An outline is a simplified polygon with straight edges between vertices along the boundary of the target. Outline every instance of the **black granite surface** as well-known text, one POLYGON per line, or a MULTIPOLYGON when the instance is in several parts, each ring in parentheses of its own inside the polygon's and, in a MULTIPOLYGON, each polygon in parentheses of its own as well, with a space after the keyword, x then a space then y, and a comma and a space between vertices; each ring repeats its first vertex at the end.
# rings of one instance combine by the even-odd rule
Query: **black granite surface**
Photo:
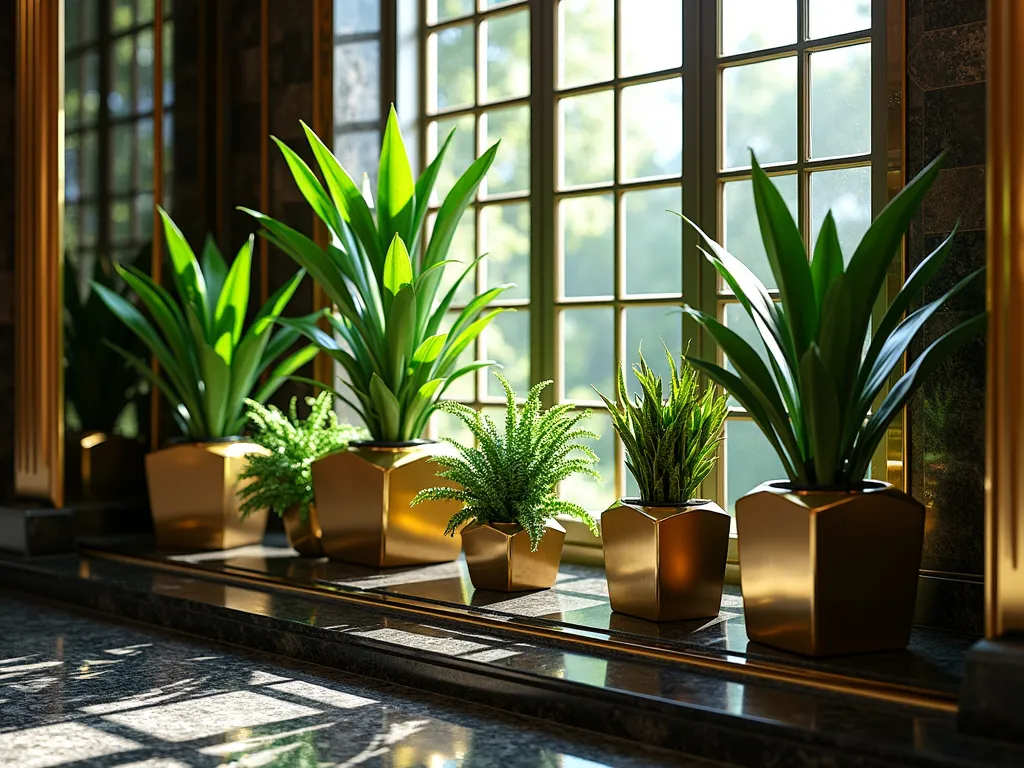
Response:
POLYGON ((671 754, 491 710, 381 682, 208 643, 199 643, 143 628, 114 623, 0 593, 0 615, 18 632, 0 636, 0 765, 33 768, 72 764, 76 765, 169 768, 212 766, 387 766, 394 768, 461 766, 528 768, 539 766, 633 767, 671 765, 687 768, 711 768, 718 763, 671 754))
POLYGON ((322 598, 255 585, 251 588, 90 557, 59 556, 28 561, 0 557, 0 585, 93 608, 115 615, 408 686, 686 754, 748 766, 986 766, 1024 766, 1024 750, 957 735, 953 710, 828 692, 742 674, 742 663, 735 675, 623 653, 604 652, 600 647, 567 646, 547 637, 526 641, 520 632, 491 627, 475 631, 427 612, 399 614, 389 608, 391 596, 376 607, 328 596, 322 598))

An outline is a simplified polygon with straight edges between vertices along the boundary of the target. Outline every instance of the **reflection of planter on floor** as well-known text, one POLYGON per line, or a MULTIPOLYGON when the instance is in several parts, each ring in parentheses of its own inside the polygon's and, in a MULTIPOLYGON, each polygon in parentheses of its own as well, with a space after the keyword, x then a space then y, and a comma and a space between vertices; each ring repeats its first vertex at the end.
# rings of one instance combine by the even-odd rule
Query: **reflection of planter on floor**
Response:
POLYGON ((436 474, 439 465, 427 462, 432 457, 445 455, 444 445, 432 442, 419 442, 397 446, 358 442, 350 449, 325 456, 313 463, 313 483, 324 551, 331 559, 377 567, 423 564, 452 561, 458 557, 461 545, 460 536, 445 537, 446 524, 460 506, 454 501, 430 501, 411 508, 410 503, 422 489, 439 484, 436 474))
POLYGON ((158 546, 163 549, 227 549, 261 542, 266 528, 267 510, 263 509, 241 518, 237 493, 240 483, 239 476, 247 463, 246 454, 262 451, 256 444, 239 441, 179 443, 146 455, 146 466, 150 500, 158 546))
POLYGON ((293 505, 286 510, 282 518, 289 546, 301 555, 309 557, 324 557, 324 551, 322 541, 322 532, 315 505, 309 505, 308 514, 303 515, 301 509, 298 505, 293 505))
POLYGON ((921 555, 925 514, 924 505, 886 483, 870 480, 861 491, 789 490, 786 483, 765 483, 737 501, 736 510, 742 586, 747 633, 751 640, 807 655, 832 655, 904 649, 909 642, 921 555))
POLYGON ((730 518, 716 503, 701 500, 674 506, 653 506, 625 500, 617 503, 602 514, 601 522, 610 599, 613 610, 653 621, 671 621, 715 616, 719 614, 728 549, 730 518))
POLYGON ((516 523, 471 524, 462 530, 462 537, 468 566, 473 585, 478 589, 505 591, 524 591, 550 588, 556 582, 565 536, 565 529, 553 519, 546 522, 546 530, 535 551, 531 551, 530 533, 516 523))

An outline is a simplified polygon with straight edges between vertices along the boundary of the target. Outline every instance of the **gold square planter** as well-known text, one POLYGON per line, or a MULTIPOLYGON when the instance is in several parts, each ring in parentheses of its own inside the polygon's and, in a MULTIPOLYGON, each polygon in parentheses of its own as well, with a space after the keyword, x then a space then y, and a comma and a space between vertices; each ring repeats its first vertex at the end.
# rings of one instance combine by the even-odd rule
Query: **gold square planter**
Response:
POLYGON ((536 550, 531 553, 531 544, 528 532, 515 523, 474 524, 466 527, 462 533, 463 543, 472 582, 476 589, 511 592, 551 588, 556 581, 565 537, 565 529, 553 519, 546 523, 547 529, 536 550))
POLYGON ((445 444, 426 442, 399 446, 360 444, 316 460, 312 466, 315 501, 321 528, 324 552, 330 559, 376 567, 387 567, 446 562, 457 559, 461 546, 460 536, 449 537, 444 534, 449 519, 461 508, 455 501, 432 501, 411 507, 412 500, 421 489, 450 484, 435 475, 444 467, 427 459, 446 454, 445 444))
POLYGON ((282 519, 289 546, 303 556, 310 557, 321 557, 325 555, 322 542, 322 531, 316 510, 315 504, 311 504, 308 515, 303 519, 299 505, 289 507, 285 512, 282 519))
POLYGON ((653 621, 671 621, 717 616, 720 610, 729 541, 730 517, 716 504, 707 500, 679 506, 654 506, 619 501, 601 515, 601 523, 607 580, 611 605, 614 611, 653 621))
POLYGON ((737 501, 736 510, 741 577, 747 634, 752 641, 807 655, 820 656, 898 650, 907 647, 912 624, 923 538, 925 512, 924 505, 886 483, 871 481, 860 491, 788 490, 786 482, 765 483, 737 501))
POLYGON ((238 441, 176 444, 146 455, 146 469, 151 507, 158 548, 166 549, 210 550, 231 548, 260 543, 264 535, 268 510, 255 512, 242 519, 239 509, 238 490, 242 487, 239 475, 247 464, 246 455, 266 450, 256 444, 238 441))

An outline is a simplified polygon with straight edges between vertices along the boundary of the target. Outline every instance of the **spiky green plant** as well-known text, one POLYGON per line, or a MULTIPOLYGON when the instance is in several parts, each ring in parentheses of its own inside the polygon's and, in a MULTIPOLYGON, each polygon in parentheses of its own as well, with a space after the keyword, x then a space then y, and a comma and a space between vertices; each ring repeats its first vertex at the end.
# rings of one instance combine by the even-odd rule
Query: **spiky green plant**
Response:
POLYGON ((327 191, 304 161, 287 145, 277 142, 300 190, 333 237, 324 249, 303 234, 264 214, 243 208, 260 222, 263 236, 306 268, 337 309, 327 314, 332 333, 321 329, 314 319, 285 321, 289 327, 299 330, 340 364, 353 397, 335 393, 360 415, 376 442, 404 442, 420 438, 439 399, 455 380, 493 362, 480 360, 460 367, 459 356, 501 311, 487 306, 510 285, 497 286, 469 300, 446 332, 442 330, 459 286, 480 261, 468 263, 448 291, 438 296, 452 238, 462 216, 494 159, 498 144, 493 145, 462 174, 438 208, 429 239, 424 236, 426 216, 440 168, 452 139, 453 130, 418 180, 414 179, 393 106, 383 136, 376 201, 371 203, 335 157, 308 126, 302 125, 326 184, 327 191))
POLYGON ((297 507, 303 520, 307 518, 314 499, 312 480, 312 463, 321 457, 345 449, 352 440, 366 439, 365 430, 339 421, 333 409, 333 398, 330 392, 322 392, 315 398, 304 399, 310 410, 308 417, 300 420, 297 413, 297 398, 291 399, 287 414, 274 406, 266 406, 247 398, 248 417, 255 427, 252 440, 268 450, 268 454, 253 453, 248 456, 249 463, 240 478, 253 480, 239 492, 243 516, 267 507, 281 517, 289 507, 297 507))
POLYGON ((889 424, 925 380, 946 359, 985 327, 985 313, 980 313, 949 330, 928 345, 874 407, 888 380, 899 368, 905 353, 926 322, 943 304, 982 273, 980 269, 905 316, 945 260, 956 231, 919 264, 890 303, 877 326, 872 329, 872 311, 904 235, 941 167, 942 156, 933 161, 887 205, 867 230, 845 266, 832 212, 825 217, 810 261, 797 226, 783 198, 752 155, 752 188, 762 237, 781 301, 777 303, 749 268, 694 225, 706 244, 705 256, 725 280, 752 321, 766 350, 771 372, 751 345, 710 315, 686 308, 725 352, 736 373, 715 364, 688 356, 688 361, 730 392, 746 409, 779 456, 791 481, 805 486, 851 488, 863 482, 874 451, 889 424))
POLYGON ((495 372, 507 396, 504 435, 490 417, 461 404, 449 401, 442 402, 438 408, 460 418, 471 431, 479 445, 468 446, 446 437, 441 438, 456 447, 458 455, 430 459, 447 467, 437 475, 461 486, 423 489, 413 500, 413 505, 430 500, 456 500, 464 506, 448 523, 446 534, 453 535, 464 523, 516 523, 529 533, 532 551, 536 549, 546 529, 545 522, 560 513, 585 522, 596 536, 596 522, 580 505, 556 497, 557 484, 578 473, 600 478, 593 466, 599 459, 594 452, 579 441, 586 438, 597 439, 597 434, 577 427, 579 423, 590 416, 590 411, 572 413, 572 405, 564 404, 541 411, 540 394, 551 382, 542 382, 532 387, 522 408, 517 408, 515 392, 502 374, 495 372))
POLYGON ((246 330, 253 238, 247 239, 229 268, 212 239, 207 239, 202 255, 202 267, 170 215, 158 207, 163 222, 178 300, 141 271, 131 266, 114 266, 148 311, 149 320, 127 298, 94 281, 93 289, 112 312, 142 340, 160 366, 159 376, 141 359, 116 344, 111 346, 164 395, 184 435, 196 439, 215 439, 239 434, 246 423, 243 400, 254 393, 253 400, 266 401, 290 375, 315 356, 317 349, 313 344, 288 353, 300 334, 293 328, 272 329, 305 274, 301 270, 272 295, 246 330), (259 387, 259 377, 283 356, 259 387))
POLYGON ((630 402, 625 382, 624 368, 619 370, 617 381, 617 402, 613 402, 602 393, 597 392, 609 409, 614 429, 623 442, 626 452, 626 465, 638 484, 641 502, 647 504, 682 504, 694 498, 701 483, 714 466, 727 410, 727 400, 711 386, 701 388, 696 370, 684 362, 679 368, 666 347, 670 371, 668 399, 664 399, 662 379, 647 364, 641 352, 633 371, 642 391, 630 402))

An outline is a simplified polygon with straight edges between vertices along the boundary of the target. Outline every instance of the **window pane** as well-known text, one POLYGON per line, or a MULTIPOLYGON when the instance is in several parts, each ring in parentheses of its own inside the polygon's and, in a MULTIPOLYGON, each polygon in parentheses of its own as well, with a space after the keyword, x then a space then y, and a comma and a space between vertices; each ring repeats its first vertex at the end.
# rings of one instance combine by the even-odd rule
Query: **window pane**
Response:
POLYGON ((136 41, 135 57, 136 65, 136 104, 138 112, 147 112, 153 110, 153 33, 151 29, 147 29, 137 34, 136 41))
POLYGON ((683 111, 683 87, 681 77, 625 88, 623 88, 621 101, 623 132, 621 148, 623 159, 623 180, 669 175, 677 176, 682 173, 683 111))
POLYGON ((80 38, 81 2, 77 2, 73 0, 65 4, 65 49, 71 49, 77 47, 80 38))
POLYGON ((578 504, 593 513, 598 513, 609 507, 615 499, 615 439, 610 417, 605 411, 595 411, 590 417, 581 421, 579 426, 600 436, 598 440, 586 439, 582 441, 598 455, 599 461, 595 468, 601 475, 601 480, 585 475, 575 475, 560 485, 559 492, 562 498, 578 504))
POLYGON ((530 92, 530 45, 529 10, 495 16, 481 24, 482 43, 486 52, 486 65, 482 74, 487 102, 527 96, 530 92))
POLYGON ((137 11, 137 24, 143 24, 152 22, 154 11, 154 4, 155 0, 138 0, 137 11))
POLYGON ((99 161, 97 135, 96 131, 90 131, 83 134, 81 138, 81 156, 80 154, 82 196, 88 198, 95 198, 98 193, 98 169, 99 161))
POLYGON ((78 126, 81 104, 80 73, 81 61, 78 57, 65 59, 65 90, 64 103, 66 127, 71 130, 78 126))
POLYGON ((621 63, 620 75, 627 76, 679 67, 682 63, 683 37, 683 3, 678 0, 647 0, 642 2, 622 3, 620 7, 621 63))
POLYGON ((438 411, 431 418, 431 434, 435 437, 449 437, 464 445, 474 445, 474 437, 470 430, 460 418, 454 415, 438 411))
POLYGON ((429 23, 440 22, 472 13, 474 9, 474 0, 428 0, 428 12, 427 17, 429 23))
POLYGON ((530 191, 530 107, 522 106, 489 111, 483 117, 484 145, 488 147, 500 139, 501 145, 486 178, 486 194, 503 194, 530 191))
POLYGON ((358 184, 362 184, 363 175, 367 174, 369 178, 371 189, 376 189, 378 171, 380 144, 380 135, 378 131, 342 131, 337 134, 334 141, 333 152, 341 165, 358 184))
POLYGON ((614 160, 614 102, 612 91, 601 92, 563 99, 559 103, 561 130, 560 154, 562 187, 567 187, 612 181, 614 160))
POLYGON ((110 60, 111 66, 112 87, 107 97, 107 104, 111 113, 115 115, 127 115, 133 110, 132 75, 134 56, 133 41, 131 37, 125 37, 115 42, 112 47, 110 60))
POLYGON ((441 119, 431 124, 431 147, 429 154, 431 160, 435 157, 438 150, 453 129, 455 133, 446 153, 445 159, 439 171, 435 188, 435 196, 437 205, 443 200, 457 180, 473 162, 475 158, 475 122, 472 115, 467 115, 457 118, 441 119))
POLYGON ((154 205, 153 195, 149 193, 145 193, 137 196, 134 202, 134 240, 141 243, 150 240, 152 236, 154 205))
POLYGON ((870 125, 871 112, 870 87, 871 76, 870 43, 812 53, 810 57, 810 80, 811 156, 817 158, 866 153, 870 151, 871 130, 870 125))
MULTIPOLYGON (((514 311, 506 311, 496 317, 484 332, 483 359, 491 359, 503 366, 502 371, 519 397, 525 397, 530 385, 530 314, 528 309, 518 309, 514 311)), ((504 392, 500 382, 488 371, 485 377, 486 385, 485 390, 488 395, 496 397, 504 397, 504 392)))
POLYGON ((97 36, 97 23, 99 11, 98 6, 99 0, 82 0, 82 8, 81 13, 83 25, 81 42, 84 43, 90 42, 95 40, 97 36))
MULTIPOLYGON (((668 397, 670 369, 666 355, 666 347, 678 368, 683 350, 682 331, 682 314, 678 306, 664 305, 658 306, 628 308, 625 313, 626 339, 625 353, 627 390, 631 394, 638 392, 640 388, 632 371, 632 366, 638 364, 641 350, 648 366, 662 378, 664 395, 668 397)), ((604 392, 608 396, 614 400, 614 393, 604 392)))
MULTIPOLYGON (((153 123, 151 118, 140 119, 135 125, 137 142, 136 188, 141 189, 148 189, 153 187, 153 123)), ((130 148, 125 145, 116 145, 112 148, 112 152, 130 152, 130 148)))
MULTIPOLYGON (((771 370, 770 364, 766 349, 749 315, 738 302, 730 302, 724 305, 724 324, 746 341, 764 362, 767 367, 771 370)), ((742 407, 736 399, 729 395, 728 404, 733 407, 742 407)), ((729 360, 725 358, 724 363, 728 370, 735 373, 735 369, 729 360)))
POLYGON ((563 89, 581 85, 609 80, 614 76, 614 0, 560 0, 558 10, 558 86, 563 89))
POLYGON ((735 515, 735 501, 761 483, 766 481, 787 479, 780 460, 768 441, 754 422, 749 420, 732 418, 726 421, 725 462, 725 472, 726 508, 730 515, 735 515))
POLYGON ((628 192, 623 195, 625 231, 625 258, 626 292, 631 295, 654 293, 661 294, 682 293, 682 220, 668 211, 682 211, 682 193, 679 186, 663 188, 628 192))
POLYGON ((98 209, 96 205, 92 204, 83 204, 80 208, 80 214, 81 234, 80 245, 84 248, 90 248, 95 245, 98 235, 98 209))
POLYGON ((63 233, 64 249, 66 253, 76 253, 79 246, 79 208, 75 205, 65 205, 63 223, 63 233))
POLYGON ((482 228, 481 237, 481 252, 489 254, 482 264, 486 274, 485 284, 488 289, 504 284, 513 283, 517 286, 501 294, 500 299, 528 298, 530 287, 530 211, 528 203, 516 203, 507 205, 494 205, 483 207, 481 211, 482 228))
POLYGON ((97 52, 90 52, 83 55, 82 62, 84 79, 82 97, 82 122, 88 124, 94 123, 97 118, 100 106, 99 59, 97 52))
POLYGON ((164 105, 165 109, 173 106, 175 94, 174 87, 174 22, 169 20, 163 23, 163 73, 164 105))
MULTIPOLYGON (((476 225, 473 210, 467 210, 455 230, 446 259, 456 262, 446 265, 439 291, 440 296, 446 295, 455 282, 475 259, 477 255, 475 236, 476 225)), ((454 299, 454 306, 464 306, 476 294, 475 271, 469 273, 460 284, 454 299)), ((431 214, 428 223, 429 231, 432 233, 436 215, 431 214)))
MULTIPOLYGON (((723 183, 724 237, 723 245, 730 253, 747 265, 768 289, 777 287, 774 280, 763 244, 757 218, 753 197, 752 184, 750 180, 723 183)), ((795 174, 772 177, 772 181, 779 189, 791 212, 795 217, 797 209, 797 178, 795 174)))
POLYGON ((380 115, 379 68, 380 62, 379 41, 367 41, 334 46, 334 114, 337 125, 378 120, 380 115))
POLYGON ((444 29, 430 36, 428 49, 433 53, 434 65, 428 75, 433 75, 432 79, 434 87, 431 107, 441 110, 470 106, 475 102, 474 87, 474 58, 473 25, 469 23, 444 29))
POLYGON ((585 309, 566 309, 561 314, 562 328, 563 400, 592 402, 598 399, 593 386, 606 393, 611 392, 614 370, 614 333, 613 312, 612 308, 589 308, 585 309))
POLYGON ((350 35, 377 31, 380 27, 380 5, 379 0, 334 0, 334 10, 333 17, 334 31, 336 35, 350 35))
POLYGON ((810 38, 820 38, 870 28, 871 24, 871 0, 809 0, 809 26, 810 38))
POLYGON ((780 59, 724 69, 722 80, 722 107, 723 155, 725 169, 750 166, 750 150, 754 151, 760 164, 796 161, 797 77, 797 61, 794 56, 780 59))
POLYGON ((721 0, 721 51, 724 56, 794 44, 797 39, 797 0, 721 0))
MULTIPOLYGON (((454 380, 445 393, 445 399, 465 401, 473 401, 476 395, 475 373, 471 373, 454 380)), ((476 344, 470 344, 459 356, 455 371, 473 363, 477 358, 476 344)), ((458 312, 449 312, 445 320, 441 325, 441 332, 448 332, 458 317, 458 312)))
POLYGON ((81 195, 81 161, 78 136, 70 135, 65 138, 65 198, 69 201, 77 200, 81 195))
POLYGON ((111 26, 115 31, 131 27, 134 21, 133 17, 134 15, 133 8, 134 0, 110 0, 111 10, 111 26))
POLYGON ((870 166, 812 173, 810 180, 812 242, 815 242, 822 223, 830 207, 836 224, 845 263, 848 263, 857 245, 871 223, 871 170, 870 166))
POLYGON ((110 204, 110 216, 111 238, 114 243, 129 243, 132 237, 131 215, 132 207, 128 200, 118 200, 110 204))
POLYGON ((134 142, 134 124, 129 124, 112 127, 108 148, 110 155, 110 187, 113 192, 127 192, 132 188, 133 155, 132 146, 134 142))
POLYGON ((558 207, 562 261, 562 292, 565 297, 610 296, 614 295, 614 203, 611 195, 590 196, 563 199, 558 207))

